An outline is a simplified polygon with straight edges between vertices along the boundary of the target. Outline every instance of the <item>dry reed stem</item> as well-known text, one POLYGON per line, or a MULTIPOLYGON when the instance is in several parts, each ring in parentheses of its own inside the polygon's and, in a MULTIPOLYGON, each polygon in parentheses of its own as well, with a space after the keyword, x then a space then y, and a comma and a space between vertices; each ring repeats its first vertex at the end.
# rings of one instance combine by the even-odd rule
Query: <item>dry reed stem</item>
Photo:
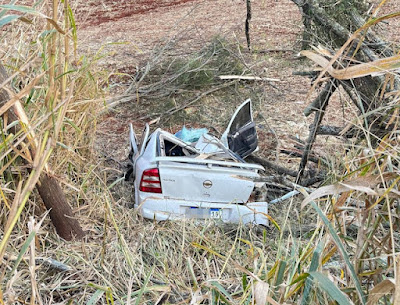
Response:
MULTIPOLYGON (((22 97, 26 96, 33 88, 42 77, 45 73, 45 71, 37 76, 26 86, 17 94, 13 94, 11 90, 6 89, 8 88, 0 87, 0 89, 6 90, 11 97, 11 99, 4 104, 0 109, 0 116, 1 116, 12 107, 16 105, 22 97)), ((26 120, 27 122, 27 117, 26 120)))

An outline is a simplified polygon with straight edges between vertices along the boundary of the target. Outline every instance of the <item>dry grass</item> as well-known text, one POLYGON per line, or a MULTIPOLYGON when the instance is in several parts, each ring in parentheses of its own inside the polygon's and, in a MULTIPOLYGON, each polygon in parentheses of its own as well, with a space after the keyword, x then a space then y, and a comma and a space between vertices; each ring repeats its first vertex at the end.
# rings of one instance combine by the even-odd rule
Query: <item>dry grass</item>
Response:
MULTIPOLYGON (((121 169, 110 167, 93 144, 98 119, 97 112, 103 105, 102 93, 107 73, 96 69, 96 60, 101 54, 83 58, 63 57, 63 35, 52 33, 56 38, 56 82, 51 84, 46 73, 23 101, 42 151, 41 156, 51 152, 44 146, 48 137, 55 140, 49 163, 68 196, 76 214, 87 234, 83 241, 64 242, 56 235, 38 195, 34 192, 22 206, 20 195, 23 189, 16 181, 29 185, 27 167, 32 164, 22 148, 16 149, 18 141, 27 136, 26 131, 10 136, 3 132, 2 159, 0 230, 3 242, 8 222, 17 215, 16 208, 23 207, 4 251, 4 258, 0 270, 0 303, 35 304, 189 304, 263 304, 267 299, 271 304, 296 303, 327 303, 335 300, 342 304, 364 302, 363 298, 373 300, 375 292, 382 292, 381 282, 391 289, 391 283, 399 281, 398 186, 400 141, 397 128, 379 140, 376 148, 370 145, 373 134, 330 159, 337 179, 349 185, 360 177, 368 177, 365 183, 335 195, 339 185, 331 186, 327 196, 317 196, 302 207, 300 197, 270 208, 270 212, 280 227, 266 229, 210 223, 196 224, 189 222, 155 222, 143 219, 125 203, 131 201, 132 188, 119 179, 121 169), (51 93, 62 112, 46 107, 46 96, 51 93), (64 59, 69 63, 63 90, 61 83, 63 70, 66 66, 64 59), (67 96, 74 88, 67 106, 63 107, 61 95, 67 96), (51 85, 60 89, 49 93, 51 85)), ((44 71, 48 71, 47 47, 52 35, 46 35, 46 24, 42 17, 34 17, 31 24, 16 22, 6 26, 7 31, 1 31, 3 52, 0 57, 10 73, 16 73, 6 86, 18 92, 44 71)), ((253 93, 261 109, 264 91, 247 85, 229 92, 232 101, 244 92, 253 93)), ((398 123, 398 100, 388 109, 381 110, 393 116, 393 122, 398 123)), ((207 89, 210 80, 200 73, 200 83, 207 89)), ((189 60, 191 71, 205 66, 189 60)), ((208 99, 209 105, 224 97, 216 95, 208 99)), ((179 88, 192 94, 200 88, 179 88)), ((392 289, 385 301, 391 303, 392 289)), ((203 109, 211 117, 210 107, 203 109)), ((177 70, 188 65, 180 63, 177 70)), ((63 14, 60 8, 60 25, 63 14)), ((206 121, 213 126, 217 123, 206 121)))

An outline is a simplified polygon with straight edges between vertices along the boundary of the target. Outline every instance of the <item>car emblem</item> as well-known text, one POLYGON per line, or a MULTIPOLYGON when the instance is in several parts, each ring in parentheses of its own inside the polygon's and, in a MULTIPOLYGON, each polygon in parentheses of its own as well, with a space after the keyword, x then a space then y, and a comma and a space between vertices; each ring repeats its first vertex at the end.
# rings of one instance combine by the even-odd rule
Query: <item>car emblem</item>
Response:
POLYGON ((212 187, 212 182, 209 180, 205 180, 203 183, 204 188, 208 188, 207 189, 212 187))

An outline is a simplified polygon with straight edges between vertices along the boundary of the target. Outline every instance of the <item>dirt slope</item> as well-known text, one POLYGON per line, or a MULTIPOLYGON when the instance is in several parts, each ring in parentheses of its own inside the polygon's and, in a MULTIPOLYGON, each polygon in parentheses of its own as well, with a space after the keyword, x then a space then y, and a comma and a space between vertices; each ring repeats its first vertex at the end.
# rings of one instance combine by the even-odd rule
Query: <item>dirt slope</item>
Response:
MULTIPOLYGON (((119 68, 137 64, 141 60, 145 58, 157 44, 169 39, 178 39, 177 53, 183 52, 187 53, 203 45, 214 36, 218 35, 244 42, 244 21, 246 14, 246 7, 244 1, 232 0, 205 0, 197 1, 193 0, 133 1, 98 1, 92 0, 78 8, 78 23, 80 30, 81 49, 97 50, 101 46, 113 43, 120 44, 108 46, 104 49, 116 52, 107 58, 107 63, 110 67, 119 68)), ((251 23, 252 40, 255 47, 268 48, 288 48, 292 49, 300 32, 300 15, 297 8, 291 1, 285 0, 281 1, 254 1, 253 6, 253 17, 251 23)))

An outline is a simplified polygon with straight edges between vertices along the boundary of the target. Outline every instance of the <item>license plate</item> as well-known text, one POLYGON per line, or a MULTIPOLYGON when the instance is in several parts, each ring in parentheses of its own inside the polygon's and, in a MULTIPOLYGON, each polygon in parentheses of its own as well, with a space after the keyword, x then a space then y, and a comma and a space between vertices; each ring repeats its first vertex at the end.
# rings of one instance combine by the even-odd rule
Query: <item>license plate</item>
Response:
POLYGON ((222 210, 221 210, 217 208, 211 208, 210 211, 210 218, 217 219, 221 218, 222 216, 222 210))
POLYGON ((186 216, 190 218, 205 219, 209 218, 214 219, 218 219, 222 218, 222 210, 218 208, 203 208, 193 207, 189 207, 186 211, 186 216))

